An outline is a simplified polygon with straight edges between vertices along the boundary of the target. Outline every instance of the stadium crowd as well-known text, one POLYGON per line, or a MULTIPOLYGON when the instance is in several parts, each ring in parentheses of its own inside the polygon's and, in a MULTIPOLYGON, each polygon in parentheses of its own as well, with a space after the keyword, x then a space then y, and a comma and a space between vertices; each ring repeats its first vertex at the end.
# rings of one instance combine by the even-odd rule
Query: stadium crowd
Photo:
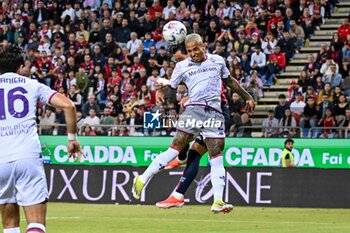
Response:
MULTIPOLYGON (((171 135, 175 132, 174 128, 155 130, 143 130, 143 112, 159 110, 165 116, 176 118, 181 111, 178 101, 187 95, 186 87, 182 85, 178 88, 176 96, 169 97, 163 102, 164 96, 159 85, 149 80, 153 77, 163 77, 169 79, 177 61, 172 56, 173 47, 162 39, 162 28, 168 21, 175 20, 181 21, 186 27, 188 33, 197 33, 202 36, 210 52, 224 57, 233 77, 237 79, 252 95, 256 101, 264 96, 263 87, 274 85, 276 81, 276 75, 284 71, 288 61, 293 59, 302 47, 309 45, 309 39, 330 15, 336 4, 336 0, 252 0, 248 1, 234 0, 219 1, 211 0, 206 1, 190 0, 183 1, 165 0, 77 0, 73 1, 65 0, 9 0, 1 1, 0 18, 0 39, 16 44, 24 50, 25 56, 24 74, 45 84, 70 98, 74 103, 78 111, 78 122, 81 135, 112 135, 116 136, 137 135, 171 135)), ((307 63, 298 80, 292 80, 288 96, 281 94, 275 110, 267 113, 268 117, 263 121, 263 137, 298 136, 294 129, 287 128, 291 126, 302 126, 304 136, 308 136, 310 127, 321 126, 342 126, 349 127, 350 113, 348 101, 350 94, 350 26, 348 18, 344 18, 343 23, 333 35, 330 45, 322 44, 318 55, 310 54, 307 63), (275 126, 286 127, 286 129, 270 128, 275 126)), ((239 96, 226 88, 226 99, 222 103, 228 105, 232 119, 227 130, 228 135, 251 137, 251 130, 241 130, 239 126, 251 126, 252 122, 244 111, 244 104, 239 96)), ((50 135, 61 135, 65 133, 63 110, 39 105, 37 121, 40 125, 41 134, 50 135)), ((343 137, 342 131, 326 129, 313 132, 313 137, 343 137)))

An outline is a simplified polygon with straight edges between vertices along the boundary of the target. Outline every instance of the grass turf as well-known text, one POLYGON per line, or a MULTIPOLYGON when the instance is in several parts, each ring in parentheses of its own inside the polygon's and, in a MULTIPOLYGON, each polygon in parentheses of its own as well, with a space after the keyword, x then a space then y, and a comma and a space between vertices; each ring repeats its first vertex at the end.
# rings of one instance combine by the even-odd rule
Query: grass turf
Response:
MULTIPOLYGON (((217 214, 215 215, 210 212, 210 206, 198 206, 188 205, 181 208, 167 209, 159 209, 154 206, 138 205, 110 205, 59 203, 49 203, 47 219, 47 233, 115 233, 120 232, 127 233, 131 232, 144 233, 170 233, 174 232, 189 233, 223 232, 248 233, 315 233, 346 233, 350 232, 350 209, 320 209, 286 208, 237 207, 229 214, 217 214)), ((22 232, 24 232, 25 226, 24 217, 22 216, 21 226, 22 232)))

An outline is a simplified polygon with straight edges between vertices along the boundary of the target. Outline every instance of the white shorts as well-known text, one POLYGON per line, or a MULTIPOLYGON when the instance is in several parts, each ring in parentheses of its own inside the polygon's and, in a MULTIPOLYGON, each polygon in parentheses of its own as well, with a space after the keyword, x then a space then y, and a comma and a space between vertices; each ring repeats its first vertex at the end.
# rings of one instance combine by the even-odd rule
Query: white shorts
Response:
POLYGON ((29 206, 41 203, 48 199, 48 191, 44 169, 42 162, 42 159, 37 158, 35 159, 23 159, 2 164, 0 164, 0 204, 15 203, 21 206, 29 206))
POLYGON ((225 138, 225 123, 224 125, 225 120, 223 114, 211 108, 203 106, 188 106, 185 110, 180 116, 178 121, 178 125, 176 129, 185 133, 194 135, 196 138, 200 134, 204 139, 209 138, 225 138), (196 124, 185 124, 187 123, 180 124, 180 122, 191 122, 196 124), (197 122, 202 122, 203 124, 198 125, 197 122))

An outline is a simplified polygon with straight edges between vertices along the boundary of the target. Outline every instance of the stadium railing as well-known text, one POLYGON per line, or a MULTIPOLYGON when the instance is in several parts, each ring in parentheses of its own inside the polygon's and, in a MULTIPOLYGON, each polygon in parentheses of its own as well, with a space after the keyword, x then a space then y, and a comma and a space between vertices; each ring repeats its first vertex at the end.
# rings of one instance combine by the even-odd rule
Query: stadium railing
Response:
POLYGON ((347 127, 311 127, 309 130, 308 138, 318 138, 320 137, 323 138, 350 138, 350 134, 348 134, 349 128, 347 127), (325 130, 330 132, 327 132, 327 135, 323 135, 324 131, 325 130))
POLYGON ((262 129, 267 129, 267 128, 272 129, 278 129, 278 133, 273 137, 279 138, 277 137, 287 137, 287 133, 285 136, 284 134, 289 131, 283 130, 286 129, 294 129, 296 130, 294 138, 295 137, 302 137, 302 132, 301 127, 293 126, 278 126, 274 127, 258 126, 240 126, 237 131, 238 131, 242 130, 242 134, 244 134, 244 131, 248 129, 250 129, 254 132, 252 132, 252 137, 263 137, 262 129), (255 131, 258 129, 261 129, 261 131, 259 132, 255 131))

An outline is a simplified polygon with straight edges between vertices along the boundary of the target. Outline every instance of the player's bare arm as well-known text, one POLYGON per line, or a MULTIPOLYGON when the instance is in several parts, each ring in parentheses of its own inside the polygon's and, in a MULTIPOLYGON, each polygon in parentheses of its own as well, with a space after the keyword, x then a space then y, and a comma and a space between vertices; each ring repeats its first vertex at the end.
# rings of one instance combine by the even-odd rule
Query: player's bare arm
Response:
POLYGON ((238 83, 239 82, 232 77, 230 75, 228 78, 224 79, 223 80, 225 84, 239 94, 246 102, 246 110, 248 114, 252 114, 254 112, 255 106, 254 100, 252 96, 238 83))
POLYGON ((73 157, 75 159, 77 156, 79 160, 80 158, 80 153, 82 153, 82 150, 76 136, 77 130, 77 119, 75 107, 72 101, 62 95, 58 93, 55 93, 51 99, 51 104, 55 107, 62 108, 64 112, 67 126, 68 134, 68 149, 69 157, 73 157))

